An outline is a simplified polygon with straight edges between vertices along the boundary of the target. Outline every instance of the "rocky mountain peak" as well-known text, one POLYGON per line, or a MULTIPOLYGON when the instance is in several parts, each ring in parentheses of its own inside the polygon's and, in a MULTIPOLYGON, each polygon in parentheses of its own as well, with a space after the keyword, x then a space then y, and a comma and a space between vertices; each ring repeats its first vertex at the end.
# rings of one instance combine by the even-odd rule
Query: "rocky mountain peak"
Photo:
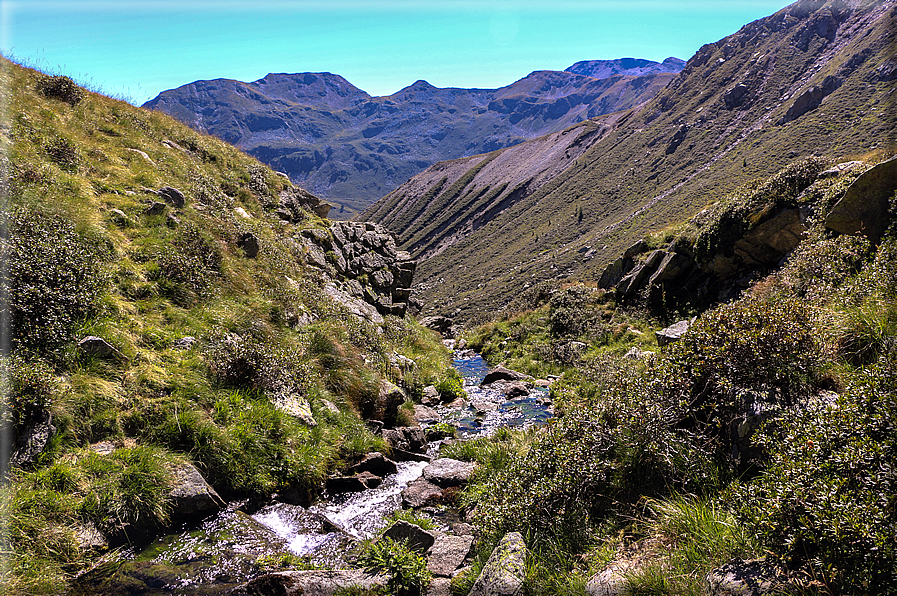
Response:
POLYGON ((627 58, 629 57, 612 60, 594 60, 580 61, 565 69, 566 72, 602 79, 618 75, 627 76, 642 76, 647 74, 676 73, 680 72, 685 66, 685 61, 674 57, 669 57, 661 63, 645 59, 627 58))

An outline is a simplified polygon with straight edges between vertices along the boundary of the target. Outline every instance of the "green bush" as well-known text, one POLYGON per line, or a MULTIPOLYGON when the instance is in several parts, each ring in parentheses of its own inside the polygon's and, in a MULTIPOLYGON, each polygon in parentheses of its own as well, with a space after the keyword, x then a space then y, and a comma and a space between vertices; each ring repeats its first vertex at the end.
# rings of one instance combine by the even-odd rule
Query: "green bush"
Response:
POLYGON ((778 425, 765 427, 757 439, 771 453, 765 471, 753 482, 735 487, 729 495, 730 502, 773 555, 792 568, 801 568, 826 582, 835 593, 885 594, 897 584, 897 490, 897 464, 897 358, 892 353, 888 359, 860 371, 837 403, 821 403, 789 413, 778 425))
POLYGON ((85 95, 84 90, 80 87, 68 76, 42 76, 39 81, 37 87, 44 96, 66 102, 72 106, 76 105, 82 101, 85 95))
POLYGON ((194 226, 183 223, 171 246, 156 256, 162 279, 158 280, 161 292, 179 305, 190 306, 199 298, 209 296, 214 281, 220 277, 222 260, 221 250, 194 226))
POLYGON ((435 387, 443 401, 454 401, 455 399, 467 397, 463 387, 463 381, 460 375, 456 373, 453 375, 448 375, 442 378, 436 383, 435 387))
POLYGON ((77 233, 69 220, 61 216, 23 210, 15 212, 8 217, 9 237, 4 244, 4 252, 8 260, 7 279, 2 280, 9 291, 9 299, 1 305, 9 310, 7 315, 12 327, 12 341, 14 349, 34 352, 40 355, 59 355, 60 348, 73 339, 74 332, 80 323, 98 312, 98 300, 108 282, 101 268, 101 252, 96 246, 77 233))
POLYGON ((426 559, 421 555, 408 548, 406 544, 387 538, 382 538, 376 542, 371 544, 362 554, 359 561, 369 573, 384 572, 389 575, 387 586, 391 593, 400 596, 419 596, 425 593, 432 580, 432 574, 427 568, 426 559))

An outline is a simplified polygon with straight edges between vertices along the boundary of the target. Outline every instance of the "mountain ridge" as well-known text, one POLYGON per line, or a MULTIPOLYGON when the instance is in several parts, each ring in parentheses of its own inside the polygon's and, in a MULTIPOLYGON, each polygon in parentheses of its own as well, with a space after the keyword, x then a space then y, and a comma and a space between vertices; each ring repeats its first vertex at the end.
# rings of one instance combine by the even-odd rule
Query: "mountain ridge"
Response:
MULTIPOLYGON (((362 216, 384 224, 398 234, 400 245, 426 257, 419 268, 420 296, 438 312, 468 317, 477 312, 493 312, 517 292, 545 279, 596 279, 604 266, 641 238, 682 221, 756 178, 767 177, 800 157, 818 155, 844 159, 874 151, 894 150, 893 94, 894 62, 888 50, 894 45, 894 2, 800 2, 745 26, 733 35, 701 48, 669 85, 643 106, 613 116, 614 122, 602 135, 588 138, 588 147, 542 184, 527 188, 509 187, 496 191, 503 179, 487 164, 480 169, 458 172, 429 197, 414 188, 432 188, 442 177, 436 169, 425 171, 368 209, 362 216), (426 246, 416 243, 422 222, 444 221, 440 238, 430 238, 426 246), (451 190, 455 195, 438 211, 421 207, 415 221, 400 214, 416 212, 410 203, 432 203, 451 190), (466 227, 465 214, 472 210, 494 213, 476 229, 466 227)), ((609 117, 605 116, 567 129, 574 136, 609 117)), ((506 151, 526 153, 529 142, 506 151)), ((531 177, 548 170, 534 168, 531 177)))
POLYGON ((339 206, 334 215, 364 208, 434 162, 496 150, 563 129, 579 121, 643 103, 673 78, 678 63, 672 57, 662 64, 640 59, 580 62, 565 71, 538 71, 498 89, 438 88, 421 79, 388 96, 372 97, 340 76, 329 73, 270 74, 252 83, 223 79, 195 82, 161 93, 143 106, 163 111, 199 131, 209 133, 235 145, 279 171, 287 173, 293 181, 339 206), (600 71, 600 78, 569 71, 590 64, 600 71))

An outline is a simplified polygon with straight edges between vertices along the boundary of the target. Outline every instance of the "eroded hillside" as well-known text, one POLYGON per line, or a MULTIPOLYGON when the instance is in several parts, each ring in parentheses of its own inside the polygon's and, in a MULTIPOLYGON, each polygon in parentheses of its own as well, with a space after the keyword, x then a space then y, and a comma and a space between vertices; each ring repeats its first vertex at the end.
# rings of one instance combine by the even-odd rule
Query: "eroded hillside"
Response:
POLYGON ((426 258, 419 268, 418 287, 425 303, 442 313, 490 312, 527 286, 548 278, 594 278, 637 239, 683 220, 740 186, 770 174, 801 157, 817 155, 843 160, 872 151, 890 152, 894 145, 894 3, 800 1, 696 52, 678 77, 644 107, 572 127, 563 135, 553 135, 558 151, 545 149, 546 138, 509 149, 519 155, 560 154, 577 138, 584 142, 562 160, 530 161, 524 170, 499 171, 501 152, 450 164, 438 164, 398 188, 362 216, 381 221, 397 233, 401 245, 426 258), (436 222, 440 239, 422 239, 422 231, 436 222), (602 130, 601 134, 585 134, 590 128, 602 130))

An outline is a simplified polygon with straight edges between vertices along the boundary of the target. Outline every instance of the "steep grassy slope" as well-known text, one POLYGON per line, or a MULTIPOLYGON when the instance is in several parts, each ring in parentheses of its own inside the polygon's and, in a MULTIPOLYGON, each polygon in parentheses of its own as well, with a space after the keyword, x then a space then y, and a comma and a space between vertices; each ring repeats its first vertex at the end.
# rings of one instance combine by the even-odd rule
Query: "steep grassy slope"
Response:
POLYGON ((437 88, 422 80, 387 97, 372 97, 331 73, 271 74, 250 84, 231 80, 198 81, 160 94, 144 106, 166 112, 194 128, 233 143, 310 190, 338 204, 337 216, 347 217, 375 201, 418 172, 438 161, 490 151, 555 131, 597 115, 631 107, 652 97, 683 67, 678 60, 671 59, 661 64, 645 60, 621 61, 595 61, 575 64, 570 72, 538 71, 510 85, 497 89, 437 88))
MULTIPOLYGON (((577 125, 554 138, 561 152, 577 137, 583 143, 561 167, 557 161, 531 162, 525 171, 501 172, 500 152, 491 154, 487 164, 480 158, 468 158, 470 166, 436 164, 371 207, 361 216, 383 222, 398 234, 402 244, 428 257, 419 268, 419 288, 426 304, 446 314, 460 309, 464 317, 493 310, 533 282, 557 277, 592 278, 637 239, 679 222, 742 185, 774 172, 800 157, 815 155, 845 160, 874 150, 888 153, 894 149, 894 2, 827 2, 802 0, 773 15, 744 26, 738 33, 701 48, 674 81, 642 108, 577 125), (420 231, 438 220, 440 237, 420 242, 420 231), (593 136, 586 131, 607 126, 611 128, 593 136), (470 225, 472 212, 480 216, 476 227, 470 225)), ((520 155, 545 152, 545 138, 510 149, 520 155)))
POLYGON ((0 359, 3 400, 0 434, 4 441, 4 466, 12 454, 12 467, 0 488, 0 517, 5 523, 0 545, 0 593, 63 593, 67 579, 98 557, 84 533, 121 541, 164 527, 172 508, 173 467, 191 461, 224 498, 266 498, 275 491, 299 503, 314 497, 331 471, 367 451, 386 447, 364 424, 358 412, 377 413, 382 380, 391 379, 413 393, 429 383, 454 376, 448 354, 435 336, 410 321, 389 316, 377 326, 354 315, 322 291, 327 275, 306 265, 300 234, 328 237, 329 223, 308 212, 294 212, 287 221, 273 213, 285 196, 296 198, 290 182, 230 145, 196 132, 167 116, 82 90, 65 77, 51 77, 2 60, 0 78, 6 110, 2 126, 4 188, 2 254, 3 318, 11 352, 0 359), (396 369, 394 351, 418 361, 414 371, 396 369))

